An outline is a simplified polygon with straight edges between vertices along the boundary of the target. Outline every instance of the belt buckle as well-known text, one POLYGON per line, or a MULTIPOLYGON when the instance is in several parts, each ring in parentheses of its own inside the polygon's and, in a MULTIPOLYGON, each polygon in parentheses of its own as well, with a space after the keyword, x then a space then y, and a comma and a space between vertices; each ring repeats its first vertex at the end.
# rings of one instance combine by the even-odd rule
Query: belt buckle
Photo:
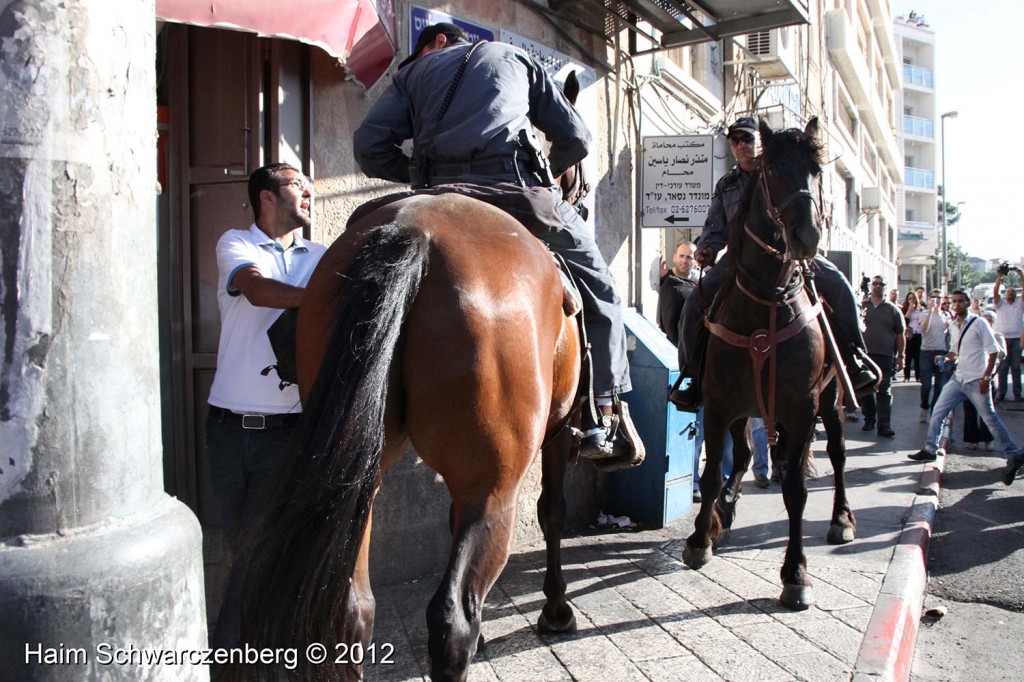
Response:
POLYGON ((249 430, 266 430, 266 419, 265 415, 257 414, 246 414, 242 416, 242 428, 249 430))

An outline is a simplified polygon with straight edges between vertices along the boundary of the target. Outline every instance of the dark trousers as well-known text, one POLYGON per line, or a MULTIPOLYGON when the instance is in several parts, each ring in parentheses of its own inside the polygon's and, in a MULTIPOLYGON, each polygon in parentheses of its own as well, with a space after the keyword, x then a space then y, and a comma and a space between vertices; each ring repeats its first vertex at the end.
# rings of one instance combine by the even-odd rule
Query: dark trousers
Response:
POLYGON ((991 442, 995 439, 992 433, 980 418, 977 410, 969 400, 963 403, 964 411, 964 423, 963 434, 965 443, 976 443, 980 442, 985 443, 991 442))
POLYGON ((603 257, 576 210, 568 202, 560 201, 557 207, 558 213, 564 224, 564 229, 540 236, 551 250, 564 258, 579 286, 585 312, 585 324, 593 358, 593 374, 594 396, 599 397, 615 395, 631 391, 631 386, 621 303, 614 282, 603 257))
POLYGON ((998 396, 1004 398, 1008 394, 1009 380, 1012 380, 1012 391, 1015 398, 1020 398, 1022 394, 1021 373, 1021 349, 1020 338, 1005 337, 1007 355, 998 367, 998 396))
POLYGON ((239 425, 224 422, 209 414, 206 423, 206 448, 213 491, 221 516, 221 524, 225 537, 235 546, 235 536, 245 515, 249 513, 261 489, 273 477, 284 460, 293 428, 289 427, 258 430, 244 428, 239 425))
POLYGON ((861 408, 867 425, 876 425, 879 431, 891 428, 892 395, 891 388, 894 371, 894 356, 890 354, 883 354, 869 353, 870 357, 878 366, 882 372, 882 377, 876 392, 870 393, 861 400, 861 408))
POLYGON ((932 409, 944 385, 949 377, 950 373, 940 369, 935 359, 946 355, 946 351, 934 350, 921 350, 919 357, 919 363, 921 372, 920 381, 920 408, 925 409, 932 409))
POLYGON ((922 342, 922 336, 919 332, 911 336, 907 341, 905 350, 906 364, 904 368, 904 377, 905 381, 909 381, 912 369, 916 380, 920 381, 922 373, 921 369, 920 354, 922 342))

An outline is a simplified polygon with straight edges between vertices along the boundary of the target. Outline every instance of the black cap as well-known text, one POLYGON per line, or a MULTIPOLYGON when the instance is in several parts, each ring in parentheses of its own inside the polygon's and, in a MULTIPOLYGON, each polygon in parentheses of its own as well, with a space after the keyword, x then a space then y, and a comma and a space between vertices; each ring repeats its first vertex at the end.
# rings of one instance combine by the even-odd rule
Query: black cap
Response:
POLYGON ((423 48, 434 41, 438 35, 443 34, 448 38, 449 42, 468 42, 468 36, 462 28, 454 24, 446 22, 439 22, 439 23, 428 25, 423 29, 411 54, 399 64, 399 69, 404 67, 416 59, 423 48))
POLYGON ((727 135, 730 135, 735 132, 740 131, 747 132, 751 134, 756 134, 758 131, 758 125, 752 117, 741 117, 729 126, 727 135))

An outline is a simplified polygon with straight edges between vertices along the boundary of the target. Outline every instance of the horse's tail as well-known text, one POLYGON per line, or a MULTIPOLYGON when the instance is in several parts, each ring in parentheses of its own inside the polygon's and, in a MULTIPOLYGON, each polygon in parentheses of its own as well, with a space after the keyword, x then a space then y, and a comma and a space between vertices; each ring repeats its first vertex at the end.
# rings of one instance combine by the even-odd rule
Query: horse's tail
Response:
MULTIPOLYGON (((261 646, 299 646, 299 668, 305 663, 304 648, 310 643, 342 642, 340 635, 351 578, 367 522, 384 442, 384 416, 390 367, 410 307, 426 271, 429 241, 422 233, 391 223, 372 229, 349 271, 343 276, 344 293, 317 378, 278 480, 252 535, 244 557, 246 576, 241 612, 242 641, 261 646)), ((331 674, 332 665, 315 672, 307 668, 300 676, 331 674)), ((334 661, 333 651, 328 644, 328 664, 334 661)))

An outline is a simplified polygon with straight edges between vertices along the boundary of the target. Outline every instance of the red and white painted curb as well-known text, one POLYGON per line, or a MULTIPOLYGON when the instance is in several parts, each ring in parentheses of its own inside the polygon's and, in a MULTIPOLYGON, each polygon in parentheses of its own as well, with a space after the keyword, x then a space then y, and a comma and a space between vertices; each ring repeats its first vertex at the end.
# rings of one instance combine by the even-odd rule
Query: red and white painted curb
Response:
POLYGON ((908 518, 891 559, 859 651, 852 678, 853 682, 865 682, 879 680, 898 682, 909 680, 927 580, 928 549, 934 520, 939 503, 940 479, 946 457, 940 456, 933 462, 925 465, 920 478, 920 484, 908 518))

